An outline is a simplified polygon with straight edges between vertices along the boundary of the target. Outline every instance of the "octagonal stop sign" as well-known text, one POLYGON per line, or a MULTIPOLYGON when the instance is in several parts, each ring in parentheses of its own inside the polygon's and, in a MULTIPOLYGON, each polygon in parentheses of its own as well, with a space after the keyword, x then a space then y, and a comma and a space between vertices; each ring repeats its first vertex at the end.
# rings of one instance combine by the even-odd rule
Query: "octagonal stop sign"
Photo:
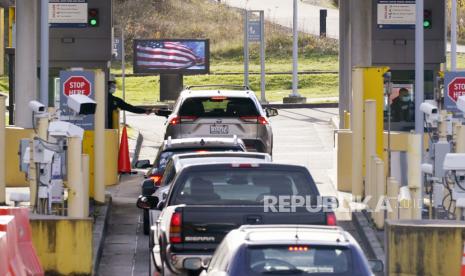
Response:
POLYGON ((70 76, 63 84, 63 93, 67 96, 75 94, 82 94, 88 96, 91 94, 91 83, 86 77, 82 76, 70 76))
POLYGON ((465 77, 456 77, 449 83, 447 91, 448 91, 448 96, 453 102, 457 102, 459 96, 465 95, 465 77))

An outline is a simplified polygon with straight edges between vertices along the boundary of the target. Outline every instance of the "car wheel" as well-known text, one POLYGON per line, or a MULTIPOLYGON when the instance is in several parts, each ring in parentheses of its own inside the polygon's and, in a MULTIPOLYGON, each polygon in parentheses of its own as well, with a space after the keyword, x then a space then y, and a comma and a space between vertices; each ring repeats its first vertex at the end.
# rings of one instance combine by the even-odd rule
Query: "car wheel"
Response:
POLYGON ((145 210, 144 208, 143 213, 143 231, 144 235, 149 235, 150 231, 150 226, 151 228, 149 217, 149 210, 145 210))

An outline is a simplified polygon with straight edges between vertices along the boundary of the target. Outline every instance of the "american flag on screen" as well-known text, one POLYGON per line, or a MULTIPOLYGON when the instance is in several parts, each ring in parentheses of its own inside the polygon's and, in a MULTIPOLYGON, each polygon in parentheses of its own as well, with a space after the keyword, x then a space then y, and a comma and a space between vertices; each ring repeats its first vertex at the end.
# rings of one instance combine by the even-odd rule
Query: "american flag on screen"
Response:
POLYGON ((160 69, 183 69, 204 63, 204 59, 197 56, 193 50, 179 42, 152 41, 142 45, 137 45, 137 50, 136 59, 138 66, 147 68, 160 69))

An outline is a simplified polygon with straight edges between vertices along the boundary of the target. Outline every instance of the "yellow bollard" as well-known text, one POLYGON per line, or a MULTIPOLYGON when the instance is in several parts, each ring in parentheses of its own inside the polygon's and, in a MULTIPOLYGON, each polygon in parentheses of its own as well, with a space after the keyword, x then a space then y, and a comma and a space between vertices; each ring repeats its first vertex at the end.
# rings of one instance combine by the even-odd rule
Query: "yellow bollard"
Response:
POLYGON ((388 219, 393 220, 397 220, 399 219, 398 210, 398 198, 400 186, 399 188, 399 182, 393 177, 389 177, 387 180, 387 195, 389 199, 389 204, 392 209, 392 211, 387 214, 388 219))
POLYGON ((351 113, 345 110, 344 111, 344 128, 346 129, 350 129, 350 123, 351 113))
POLYGON ((364 119, 363 114, 364 103, 363 98, 364 76, 362 70, 353 70, 352 79, 352 106, 351 121, 350 125, 353 133, 352 138, 352 194, 356 197, 363 197, 364 193, 363 188, 363 154, 364 150, 363 131, 363 123, 364 119))
POLYGON ((352 171, 352 164, 351 160, 352 156, 352 131, 344 129, 342 130, 337 130, 337 164, 337 187, 338 191, 346 192, 351 193, 352 191, 351 179, 352 171))
POLYGON ((6 111, 5 103, 6 95, 0 93, 0 205, 4 205, 6 202, 6 160, 5 153, 6 149, 5 145, 6 141, 6 129, 5 125, 6 123, 6 119, 5 115, 6 111))
POLYGON ((422 194, 421 191, 421 153, 421 142, 422 136, 418 134, 411 133, 408 138, 408 184, 412 201, 412 219, 421 219, 422 194))
POLYGON ((82 218, 83 209, 80 203, 80 197, 82 197, 83 177, 81 152, 82 154, 82 140, 78 137, 69 137, 68 140, 67 161, 68 167, 68 174, 67 172, 68 180, 67 184, 68 188, 68 216, 71 217, 82 218))
POLYGON ((94 157, 94 198, 96 202, 103 203, 105 202, 105 93, 105 77, 104 72, 100 70, 95 70, 95 101, 97 102, 97 106, 95 116, 94 157))
MULTIPOLYGON (((378 208, 383 206, 383 201, 381 201, 385 199, 386 192, 385 194, 385 184, 386 178, 384 172, 384 162, 380 159, 376 157, 375 167, 373 167, 376 176, 375 187, 375 203, 378 208)), ((384 228, 385 214, 384 209, 381 208, 377 210, 375 208, 374 216, 373 218, 376 226, 379 230, 384 228)))
POLYGON ((365 190, 366 192, 365 197, 371 197, 371 198, 368 202, 368 204, 369 208, 373 210, 375 209, 377 204, 376 193, 376 183, 377 179, 376 162, 377 164, 379 158, 376 156, 370 156, 370 157, 367 161, 367 167, 369 167, 371 171, 367 176, 366 179, 365 186, 369 191, 365 190))
POLYGON ((376 156, 376 128, 377 130, 376 121, 376 100, 366 100, 365 103, 365 150, 365 158, 366 162, 365 175, 365 196, 373 196, 373 186, 375 182, 371 181, 373 178, 370 176, 375 172, 373 170, 375 169, 370 161, 373 156, 376 156))
POLYGON ((82 154, 82 175, 83 179, 82 184, 82 188, 80 192, 81 193, 79 197, 80 197, 82 206, 80 209, 82 211, 81 218, 87 218, 89 215, 89 155, 86 154, 82 154))

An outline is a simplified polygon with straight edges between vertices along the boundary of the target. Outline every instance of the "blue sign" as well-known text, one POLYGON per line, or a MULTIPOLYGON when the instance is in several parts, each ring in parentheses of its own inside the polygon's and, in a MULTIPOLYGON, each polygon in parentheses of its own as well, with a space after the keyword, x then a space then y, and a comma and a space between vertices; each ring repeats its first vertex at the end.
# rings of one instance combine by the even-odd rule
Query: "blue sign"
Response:
POLYGON ((248 40, 254 42, 260 42, 261 40, 261 21, 259 20, 250 20, 248 23, 248 40))
MULTIPOLYGON (((94 130, 94 115, 74 116, 74 112, 68 107, 67 102, 68 97, 65 92, 66 88, 69 84, 70 80, 77 79, 74 77, 82 77, 87 80, 90 84, 90 94, 87 96, 95 100, 94 86, 94 72, 90 71, 60 71, 60 100, 61 120, 70 122, 86 130, 94 130)), ((72 92, 75 94, 78 92, 72 92)), ((77 89, 73 91, 78 91, 77 89)))

